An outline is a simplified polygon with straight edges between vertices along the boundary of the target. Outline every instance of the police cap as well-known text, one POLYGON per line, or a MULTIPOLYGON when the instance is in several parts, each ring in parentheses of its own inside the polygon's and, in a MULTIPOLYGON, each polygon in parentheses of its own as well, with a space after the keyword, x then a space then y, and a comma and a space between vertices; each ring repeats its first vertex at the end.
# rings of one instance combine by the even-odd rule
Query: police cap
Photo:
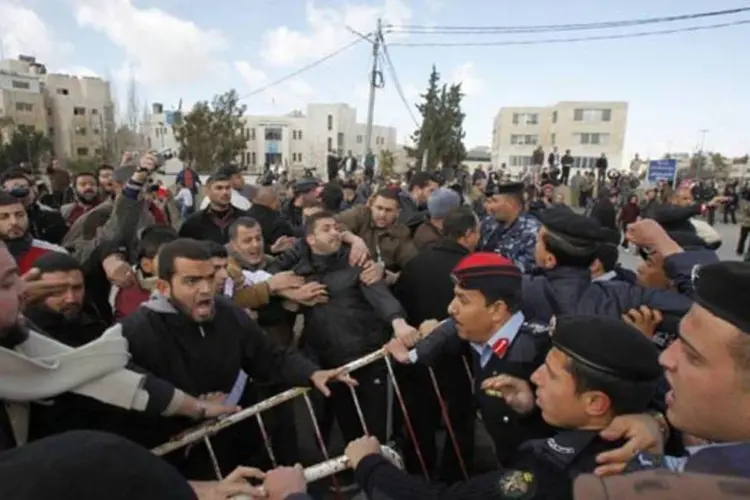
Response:
POLYGON ((506 290, 510 293, 519 291, 522 285, 522 274, 519 268, 509 259, 501 255, 490 252, 476 252, 461 259, 452 272, 451 277, 456 285, 467 290, 476 290, 486 295, 486 290, 506 290))
POLYGON ((514 183, 497 184, 489 185, 485 190, 485 195, 489 197, 496 195, 509 195, 522 196, 525 185, 521 182, 512 182, 514 183))
POLYGON ((750 262, 741 262, 723 261, 697 268, 694 274, 694 288, 695 292, 694 301, 701 306, 708 310, 714 315, 732 324, 745 333, 750 334, 750 308, 747 303, 747 292, 750 288, 750 262))
POLYGON ((656 381, 664 372, 658 362, 659 353, 653 342, 635 328, 625 323, 618 318, 594 315, 576 315, 557 317, 552 338, 553 346, 578 362, 593 370, 627 381, 639 382, 656 381))
POLYGON ((610 242, 612 238, 608 231, 604 230, 596 220, 576 213, 571 209, 565 206, 553 206, 540 212, 537 216, 542 224, 550 231, 562 237, 571 238, 596 243, 610 242))

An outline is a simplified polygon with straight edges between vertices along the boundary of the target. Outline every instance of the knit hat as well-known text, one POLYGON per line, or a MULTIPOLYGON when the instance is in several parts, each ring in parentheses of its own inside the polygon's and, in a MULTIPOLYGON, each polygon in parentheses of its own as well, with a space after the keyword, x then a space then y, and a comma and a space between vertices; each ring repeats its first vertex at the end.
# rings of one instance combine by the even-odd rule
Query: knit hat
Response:
POLYGON ((459 207, 461 203, 460 197, 454 190, 446 188, 439 188, 432 193, 428 199, 427 206, 430 217, 439 219, 444 218, 453 210, 459 207))

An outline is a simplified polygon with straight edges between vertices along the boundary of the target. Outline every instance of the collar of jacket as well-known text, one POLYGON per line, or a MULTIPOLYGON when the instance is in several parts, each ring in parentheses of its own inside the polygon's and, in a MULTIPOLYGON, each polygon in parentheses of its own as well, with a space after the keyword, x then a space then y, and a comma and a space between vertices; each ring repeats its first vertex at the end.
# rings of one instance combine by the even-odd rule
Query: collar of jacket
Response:
POLYGON ((467 248, 452 240, 447 238, 442 238, 435 243, 432 248, 435 250, 447 252, 456 254, 461 256, 465 256, 471 253, 467 248))
POLYGON ((313 254, 311 249, 307 243, 303 240, 303 249, 301 257, 298 263, 294 268, 295 274, 302 276, 316 273, 329 271, 343 267, 348 264, 349 248, 348 244, 342 243, 337 251, 329 255, 324 256, 313 254))
POLYGON ((577 457, 599 439, 599 430, 565 430, 559 432, 552 437, 545 439, 540 439, 527 441, 522 447, 533 450, 534 455, 554 464, 560 468, 565 469, 576 460, 577 457))

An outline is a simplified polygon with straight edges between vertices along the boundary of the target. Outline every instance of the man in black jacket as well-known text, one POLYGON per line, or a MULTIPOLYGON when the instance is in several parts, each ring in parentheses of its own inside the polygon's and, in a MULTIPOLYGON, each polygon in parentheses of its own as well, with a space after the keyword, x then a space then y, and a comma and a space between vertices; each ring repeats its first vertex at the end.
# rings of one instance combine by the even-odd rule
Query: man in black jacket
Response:
MULTIPOLYGON (((468 206, 462 206, 452 211, 442 222, 443 238, 421 252, 406 265, 394 287, 394 294, 401 303, 411 324, 416 325, 431 319, 444 320, 448 314, 448 307, 454 296, 451 273, 460 260, 476 249, 480 236, 478 218, 468 206), (429 296, 425 296, 425 290, 429 290, 429 296)), ((461 356, 444 355, 439 357, 434 366, 435 375, 447 405, 450 418, 465 464, 471 464, 474 444, 474 423, 471 387, 461 356)), ((411 415, 417 439, 428 469, 432 471, 437 462, 438 451, 435 437, 440 425, 440 406, 434 392, 427 389, 431 386, 430 374, 425 366, 399 366, 399 376, 411 415)), ((446 435, 440 469, 436 477, 445 482, 456 482, 463 478, 459 462, 454 449, 446 435)), ((404 451, 407 470, 418 472, 418 461, 412 445, 408 442, 404 451)))
POLYGON ((208 178, 207 193, 210 203, 205 209, 196 212, 185 220, 180 228, 179 233, 181 237, 213 241, 224 246, 229 241, 228 229, 232 222, 238 218, 247 215, 246 211, 238 209, 231 204, 232 188, 230 182, 232 176, 220 171, 208 178))
MULTIPOLYGON (((163 246, 158 255, 158 294, 114 328, 119 328, 128 340, 133 362, 157 376, 174 384, 195 396, 220 393, 243 392, 241 370, 257 381, 282 383, 288 386, 315 385, 323 394, 329 395, 327 384, 334 377, 352 383, 351 378, 337 370, 318 370, 317 366, 293 349, 285 349, 272 342, 246 313, 229 302, 215 296, 215 271, 208 248, 202 241, 179 239, 163 246)), ((217 437, 215 447, 222 466, 231 470, 246 456, 242 453, 257 447, 258 443, 243 442, 236 433, 229 431, 217 437)), ((154 445, 166 440, 187 426, 150 420, 134 429, 133 437, 145 444, 154 445)), ((196 458, 192 461, 177 462, 179 468, 190 477, 199 478, 214 475, 204 458, 194 456, 173 458, 196 458)), ((246 440, 252 437, 253 432, 244 434, 246 440)))
POLYGON ((36 199, 36 195, 28 175, 21 169, 11 169, 3 174, 0 180, 3 189, 13 196, 22 200, 28 214, 30 231, 33 237, 55 244, 60 244, 67 231, 67 226, 59 211, 42 203, 36 199))
MULTIPOLYGON (((361 281, 362 267, 349 264, 350 246, 343 245, 339 225, 330 212, 318 212, 305 220, 306 237, 300 259, 292 268, 297 275, 304 277, 306 281, 317 281, 327 288, 328 302, 304 309, 304 336, 307 346, 315 355, 323 368, 334 368, 377 350, 391 338, 391 330, 399 337, 415 337, 417 332, 406 323, 403 311, 382 280, 368 286, 361 281)), ((387 377, 385 363, 376 362, 352 373, 361 387, 358 393, 362 411, 370 433, 382 439, 386 439, 387 377)), ((363 433, 350 392, 342 387, 332 387, 333 396, 331 401, 345 439, 353 439, 363 433)))
POLYGON ((258 189, 256 196, 252 200, 253 204, 246 214, 254 219, 260 224, 265 244, 265 253, 272 254, 277 254, 290 247, 295 240, 294 232, 289 222, 285 220, 280 211, 280 202, 279 197, 275 190, 271 187, 264 186, 258 189))

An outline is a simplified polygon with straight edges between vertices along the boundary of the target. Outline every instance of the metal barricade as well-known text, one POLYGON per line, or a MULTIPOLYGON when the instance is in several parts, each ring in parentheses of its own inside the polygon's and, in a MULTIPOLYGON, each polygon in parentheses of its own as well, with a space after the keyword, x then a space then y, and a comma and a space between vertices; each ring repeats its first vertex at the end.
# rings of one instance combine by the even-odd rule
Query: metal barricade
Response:
MULTIPOLYGON (((338 489, 335 474, 344 470, 349 466, 346 457, 331 458, 328 451, 308 393, 312 388, 292 388, 241 410, 235 413, 190 429, 152 450, 159 457, 202 441, 207 447, 217 478, 221 479, 221 470, 211 443, 210 438, 224 429, 252 417, 256 418, 268 456, 273 466, 277 466, 274 452, 261 415, 261 413, 298 397, 303 397, 314 428, 319 447, 325 459, 322 463, 305 470, 305 476, 309 482, 325 477, 333 477, 334 486, 338 489)), ((419 445, 401 389, 395 374, 392 362, 385 349, 381 349, 342 366, 344 372, 349 373, 368 365, 383 360, 386 365, 391 384, 404 417, 404 423, 425 477, 429 479, 429 473, 419 445)), ((428 367, 433 389, 440 404, 441 415, 464 476, 468 478, 467 469, 449 417, 448 411, 434 371, 428 367)), ((364 434, 368 435, 368 426, 361 408, 356 389, 352 387, 351 393, 364 434)), ((403 466, 401 460, 393 450, 383 446, 385 456, 399 466, 403 466)), ((471 374, 466 363, 467 375, 471 378, 471 374)))

